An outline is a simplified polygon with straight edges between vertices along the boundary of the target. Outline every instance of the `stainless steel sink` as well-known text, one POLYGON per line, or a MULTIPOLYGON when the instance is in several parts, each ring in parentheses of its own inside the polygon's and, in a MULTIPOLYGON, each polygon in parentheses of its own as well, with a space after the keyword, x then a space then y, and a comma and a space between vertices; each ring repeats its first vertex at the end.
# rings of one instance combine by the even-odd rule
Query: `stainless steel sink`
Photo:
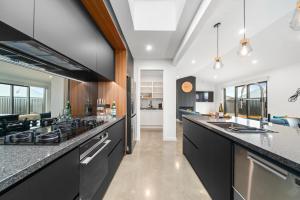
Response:
POLYGON ((207 122, 209 123, 224 129, 231 132, 240 133, 245 133, 249 134, 254 133, 260 134, 258 133, 274 133, 274 131, 269 130, 265 129, 257 128, 244 125, 232 122, 207 122))

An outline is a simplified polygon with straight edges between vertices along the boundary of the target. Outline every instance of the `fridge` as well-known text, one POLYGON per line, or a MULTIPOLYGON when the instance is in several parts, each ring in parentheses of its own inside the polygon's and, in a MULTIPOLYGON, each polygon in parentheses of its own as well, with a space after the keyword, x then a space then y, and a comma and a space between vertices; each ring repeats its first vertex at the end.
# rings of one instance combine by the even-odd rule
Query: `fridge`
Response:
POLYGON ((131 154, 133 151, 134 147, 136 143, 137 137, 137 125, 136 106, 136 85, 134 81, 131 77, 127 76, 127 146, 126 150, 127 154, 131 154))

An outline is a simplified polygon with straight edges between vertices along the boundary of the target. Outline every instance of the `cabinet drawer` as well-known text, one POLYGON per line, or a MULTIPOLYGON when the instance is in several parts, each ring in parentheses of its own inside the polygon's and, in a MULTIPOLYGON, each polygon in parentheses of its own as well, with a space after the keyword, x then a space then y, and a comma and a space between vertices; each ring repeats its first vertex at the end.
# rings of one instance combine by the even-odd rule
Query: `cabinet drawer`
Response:
POLYGON ((109 128, 108 128, 107 132, 109 133, 109 139, 112 141, 110 146, 110 150, 114 150, 113 149, 119 142, 119 141, 123 139, 124 141, 125 135, 125 119, 123 119, 121 120, 109 128))
POLYGON ((183 119, 183 134, 199 148, 199 144, 200 146, 201 144, 200 134, 202 132, 198 130, 201 129, 200 126, 184 118, 183 119))

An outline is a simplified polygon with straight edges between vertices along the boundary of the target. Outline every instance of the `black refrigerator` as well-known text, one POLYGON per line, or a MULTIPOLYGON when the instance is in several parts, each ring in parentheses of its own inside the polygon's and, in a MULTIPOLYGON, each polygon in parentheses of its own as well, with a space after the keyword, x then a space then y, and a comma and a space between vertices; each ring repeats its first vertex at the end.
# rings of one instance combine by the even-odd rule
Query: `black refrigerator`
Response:
POLYGON ((137 127, 136 104, 136 85, 134 81, 131 77, 127 76, 127 146, 126 150, 127 154, 131 154, 133 151, 134 147, 136 143, 137 137, 137 127))

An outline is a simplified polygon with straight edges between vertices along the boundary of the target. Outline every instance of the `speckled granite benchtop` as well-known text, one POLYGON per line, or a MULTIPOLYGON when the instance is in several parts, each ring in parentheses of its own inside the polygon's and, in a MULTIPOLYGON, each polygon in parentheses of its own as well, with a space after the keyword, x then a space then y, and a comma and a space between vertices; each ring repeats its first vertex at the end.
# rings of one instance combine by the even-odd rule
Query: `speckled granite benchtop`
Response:
POLYGON ((235 133, 231 132, 207 122, 233 122, 253 127, 259 128, 259 121, 252 120, 240 118, 224 119, 216 119, 203 116, 184 116, 184 118, 196 123, 221 135, 233 141, 234 143, 239 144, 257 153, 267 157, 295 171, 300 174, 300 129, 283 126, 272 124, 269 126, 265 126, 266 129, 271 130, 277 133, 267 133, 261 134, 251 133, 253 134, 235 133))
POLYGON ((29 145, 23 146, 25 145, 0 145, 0 192, 4 190, 50 163, 78 146, 107 128, 111 126, 119 121, 125 117, 120 118, 115 118, 111 119, 106 123, 85 133, 73 138, 58 145, 41 146, 29 145))

